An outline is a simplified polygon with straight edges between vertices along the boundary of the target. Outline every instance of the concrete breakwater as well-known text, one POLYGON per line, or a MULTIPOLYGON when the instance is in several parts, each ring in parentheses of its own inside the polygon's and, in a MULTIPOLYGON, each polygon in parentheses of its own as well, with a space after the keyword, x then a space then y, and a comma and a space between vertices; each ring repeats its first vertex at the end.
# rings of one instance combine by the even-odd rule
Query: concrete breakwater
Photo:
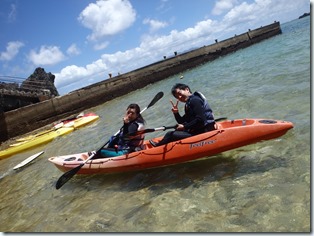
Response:
POLYGON ((214 44, 202 47, 182 54, 175 52, 174 56, 127 73, 116 76, 83 88, 74 91, 62 96, 58 96, 51 99, 0 114, 0 141, 2 142, 19 135, 27 133, 56 121, 90 108, 96 106, 133 91, 144 87, 149 84, 165 79, 171 76, 200 65, 240 49, 244 48, 281 33, 280 22, 271 23, 273 24, 258 28, 222 41, 215 40, 214 44))

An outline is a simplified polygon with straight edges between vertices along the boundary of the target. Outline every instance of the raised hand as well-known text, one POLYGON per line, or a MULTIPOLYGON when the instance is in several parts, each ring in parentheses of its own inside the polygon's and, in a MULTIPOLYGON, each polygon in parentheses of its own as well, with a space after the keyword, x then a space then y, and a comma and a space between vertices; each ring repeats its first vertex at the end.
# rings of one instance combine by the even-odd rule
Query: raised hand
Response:
POLYGON ((128 116, 127 115, 123 117, 123 120, 124 124, 128 124, 129 122, 130 121, 128 116))
POLYGON ((172 105, 172 112, 174 113, 178 113, 178 104, 179 100, 178 99, 175 105, 171 99, 170 101, 172 105))
POLYGON ((185 130, 185 128, 183 124, 177 124, 176 129, 177 130, 181 131, 185 130))

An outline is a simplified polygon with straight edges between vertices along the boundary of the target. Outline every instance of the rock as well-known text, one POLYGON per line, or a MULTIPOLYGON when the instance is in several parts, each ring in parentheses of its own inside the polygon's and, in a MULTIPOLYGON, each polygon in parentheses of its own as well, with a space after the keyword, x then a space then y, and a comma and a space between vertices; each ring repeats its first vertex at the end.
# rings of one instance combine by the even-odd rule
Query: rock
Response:
POLYGON ((299 19, 303 18, 307 16, 310 16, 310 13, 304 13, 303 15, 299 16, 299 19))
POLYGON ((39 67, 35 69, 34 73, 30 75, 27 79, 23 81, 19 87, 19 83, 0 83, 0 113, 5 112, 36 103, 46 100, 59 95, 59 94, 54 84, 55 76, 49 72, 47 74, 43 68, 39 67))
POLYGON ((52 97, 53 96, 59 96, 59 94, 54 84, 55 77, 56 76, 51 73, 46 73, 44 69, 39 67, 35 69, 34 73, 27 78, 22 84, 20 88, 24 90, 39 91, 45 90, 49 90, 52 97))

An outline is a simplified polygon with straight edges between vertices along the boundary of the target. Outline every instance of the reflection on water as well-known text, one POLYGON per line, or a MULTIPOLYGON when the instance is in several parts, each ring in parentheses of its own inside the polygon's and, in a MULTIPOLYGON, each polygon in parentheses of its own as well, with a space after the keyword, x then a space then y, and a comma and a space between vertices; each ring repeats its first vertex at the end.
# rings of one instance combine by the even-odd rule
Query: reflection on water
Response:
MULTIPOLYGON (((99 115, 100 119, 89 125, 57 139, 50 143, 24 152, 0 161, 1 215, 0 230, 6 232, 310 232, 310 78, 309 27, 293 27, 293 35, 289 30, 293 24, 304 24, 305 18, 301 21, 291 22, 283 28, 283 34, 194 69, 185 72, 183 81, 175 76, 88 110, 99 115), (59 190, 55 190, 55 183, 62 173, 46 160, 52 156, 83 152, 98 149, 121 127, 124 110, 130 102, 137 102, 143 109, 160 90, 166 94, 160 101, 143 113, 147 128, 174 125, 169 99, 173 99, 169 90, 175 82, 183 82, 191 85, 191 89, 200 91, 205 94, 217 118, 226 116, 230 119, 245 118, 268 118, 292 121, 296 126, 282 137, 229 151, 212 157, 187 163, 142 171, 107 175, 76 175, 59 190), (43 150, 46 152, 20 171, 12 171, 14 166, 28 157, 43 150), (290 52, 291 47, 278 47, 278 45, 293 45, 294 51, 290 52), (298 39, 304 43, 298 44, 298 39)), ((165 134, 160 131, 146 135, 147 139, 165 134)), ((184 107, 180 104, 181 113, 184 107)))

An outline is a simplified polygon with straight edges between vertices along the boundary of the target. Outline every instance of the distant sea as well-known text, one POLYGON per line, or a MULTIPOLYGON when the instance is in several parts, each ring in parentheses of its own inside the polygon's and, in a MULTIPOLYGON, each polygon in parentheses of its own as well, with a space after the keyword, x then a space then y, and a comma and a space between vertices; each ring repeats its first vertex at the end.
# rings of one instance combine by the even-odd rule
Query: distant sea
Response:
MULTIPOLYGON (((101 118, 94 123, 57 139, 50 143, 3 160, 0 166, 0 209, 1 213, 0 230, 4 232, 249 232, 311 232, 311 201, 310 197, 311 177, 311 165, 310 58, 310 17, 306 17, 281 24, 282 34, 256 44, 148 86, 86 111, 97 113, 101 118), (193 91, 198 90, 204 94, 213 110, 216 118, 226 117, 230 119, 251 118, 266 118, 292 121, 295 127, 280 138, 246 146, 211 157, 188 163, 136 172, 109 175, 75 176, 59 190, 55 190, 55 183, 62 173, 46 160, 51 156, 77 153, 97 149, 103 144, 121 127, 123 113, 128 104, 136 101, 143 109, 159 91, 164 91, 164 97, 153 106, 143 113, 147 128, 151 128, 175 124, 169 100, 174 100, 170 92, 172 85, 178 82, 187 83, 193 91), (30 165, 17 172, 12 170, 13 166, 35 153, 45 149, 45 153, 30 165)), ((164 135, 165 131, 150 133, 146 138, 164 135)), ((179 109, 183 113, 183 103, 179 109)))

